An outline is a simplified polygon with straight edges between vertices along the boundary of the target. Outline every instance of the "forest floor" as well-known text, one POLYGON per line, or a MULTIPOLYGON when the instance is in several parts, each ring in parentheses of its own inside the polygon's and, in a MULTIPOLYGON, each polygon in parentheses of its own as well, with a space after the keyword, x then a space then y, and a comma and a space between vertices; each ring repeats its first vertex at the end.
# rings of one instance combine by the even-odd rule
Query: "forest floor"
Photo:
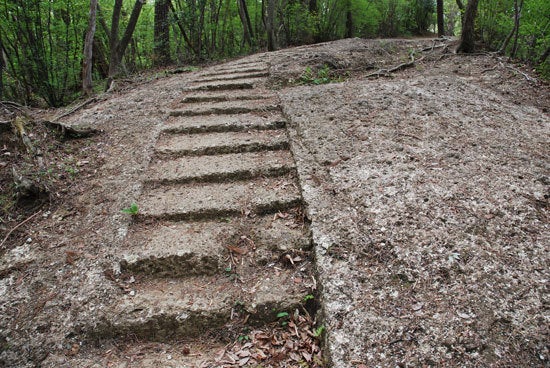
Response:
MULTIPOLYGON (((182 73, 159 73, 131 81, 119 81, 117 86, 76 111, 26 109, 3 103, 2 122, 27 113, 25 146, 6 124, 0 125, 0 367, 136 367, 309 366, 360 367, 540 367, 549 365, 550 165, 550 88, 529 70, 492 54, 456 55, 450 40, 346 40, 259 54, 182 73), (278 277, 288 271, 297 291, 317 300, 317 315, 293 313, 282 324, 280 320, 221 336, 205 332, 190 344, 181 336, 154 342, 143 341, 154 327, 123 327, 124 338, 98 329, 113 302, 134 296, 140 276, 120 274, 120 253, 139 241, 133 233, 137 223, 156 230, 158 220, 136 219, 120 210, 150 197, 157 188, 146 183, 157 162, 160 143, 168 145, 163 126, 189 86, 204 73, 261 64, 269 71, 257 93, 262 93, 282 111, 305 213, 299 208, 276 211, 270 226, 280 217, 293 231, 299 222, 312 239, 312 255, 286 250, 290 264, 274 268, 278 277), (43 122, 57 120, 67 126, 92 127, 97 134, 75 139, 43 122), (319 339, 323 340, 324 362, 314 359, 319 339)), ((243 248, 253 248, 250 243, 225 250, 224 259, 245 258, 243 248)), ((247 227, 265 221, 244 210, 247 227)), ((292 192, 292 184, 276 182, 292 192)), ((197 294, 207 285, 195 284, 197 294)), ((262 173, 257 180, 272 180, 262 173)), ((145 211, 156 212, 154 204, 145 211)))

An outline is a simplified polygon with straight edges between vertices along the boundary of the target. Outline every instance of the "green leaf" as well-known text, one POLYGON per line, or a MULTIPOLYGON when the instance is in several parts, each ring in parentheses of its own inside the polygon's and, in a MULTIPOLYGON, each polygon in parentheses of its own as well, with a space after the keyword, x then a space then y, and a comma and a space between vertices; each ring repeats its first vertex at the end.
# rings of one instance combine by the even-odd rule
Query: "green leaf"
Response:
POLYGON ((129 208, 125 208, 120 212, 131 215, 137 215, 139 211, 139 209, 136 203, 132 203, 130 207, 129 208))
POLYGON ((286 312, 280 312, 277 314, 277 318, 282 318, 287 317, 290 315, 286 312))

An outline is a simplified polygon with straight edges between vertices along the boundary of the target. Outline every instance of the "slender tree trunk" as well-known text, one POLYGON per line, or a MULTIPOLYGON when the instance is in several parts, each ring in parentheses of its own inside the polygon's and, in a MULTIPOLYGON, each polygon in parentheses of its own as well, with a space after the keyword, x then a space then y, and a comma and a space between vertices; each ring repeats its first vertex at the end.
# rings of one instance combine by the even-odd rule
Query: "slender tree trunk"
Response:
POLYGON ((267 0, 267 10, 266 21, 267 41, 268 51, 272 51, 276 50, 275 29, 275 12, 276 0, 267 0))
POLYGON ((239 15, 243 26, 243 33, 244 41, 247 43, 252 47, 253 45, 252 38, 253 36, 252 31, 252 27, 250 23, 250 18, 248 17, 248 13, 245 0, 237 0, 238 4, 239 15))
POLYGON ((353 15, 350 9, 346 13, 346 29, 345 38, 352 38, 353 36, 353 15))
POLYGON ((550 48, 549 46, 541 56, 538 61, 538 64, 541 64, 545 62, 546 60, 550 55, 550 48))
POLYGON ((170 63, 170 32, 168 16, 171 0, 155 0, 154 23, 154 65, 159 66, 164 66, 170 63))
POLYGON ((94 38, 96 27, 97 4, 98 0, 90 0, 89 23, 85 38, 84 55, 83 63, 82 84, 83 93, 89 96, 93 93, 92 77, 93 55, 93 48, 94 38))
POLYGON ((443 0, 438 0, 436 1, 437 13, 437 22, 438 36, 441 37, 445 35, 444 14, 444 4, 443 0))
POLYGON ((4 64, 4 49, 1 34, 0 37, 0 100, 3 99, 3 92, 4 88, 3 81, 3 74, 5 65, 4 64))
POLYGON ((122 59, 129 44, 137 23, 142 8, 146 0, 136 0, 127 26, 122 39, 118 40, 118 31, 122 6, 122 0, 115 0, 115 6, 113 10, 113 14, 110 41, 110 53, 109 74, 106 86, 106 89, 110 88, 113 79, 119 70, 122 59))
POLYGON ((309 0, 308 6, 310 14, 311 13, 316 13, 318 10, 317 4, 317 0, 309 0))
POLYGON ((460 43, 457 52, 470 53, 474 52, 475 48, 475 20, 477 13, 477 9, 479 0, 469 0, 466 10, 464 14, 462 31, 460 43))
POLYGON ((514 42, 510 56, 511 58, 516 56, 518 45, 518 40, 520 24, 521 14, 522 9, 523 5, 523 0, 521 0, 521 2, 518 6, 518 1, 516 0, 514 2, 515 15, 514 16, 514 23, 515 33, 514 42))
POLYGON ((178 14, 171 1, 169 1, 169 4, 170 8, 176 19, 176 22, 184 39, 186 43, 191 49, 197 58, 198 57, 200 56, 199 51, 194 46, 188 34, 185 29, 184 25, 183 20, 179 18, 178 14))

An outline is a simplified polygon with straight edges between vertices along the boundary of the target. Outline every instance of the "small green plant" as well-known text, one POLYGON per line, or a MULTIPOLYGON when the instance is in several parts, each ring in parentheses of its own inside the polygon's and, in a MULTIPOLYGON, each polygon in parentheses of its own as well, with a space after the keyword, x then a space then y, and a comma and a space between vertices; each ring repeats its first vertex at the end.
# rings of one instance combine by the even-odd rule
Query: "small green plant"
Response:
POLYGON ((139 209, 136 203, 132 203, 130 206, 130 207, 122 209, 121 212, 127 214, 131 215, 133 216, 138 214, 139 210, 139 209))
POLYGON ((304 296, 303 301, 306 302, 310 300, 313 300, 314 298, 315 297, 311 294, 308 294, 304 296))
POLYGON ((278 318, 281 325, 281 326, 285 327, 284 326, 288 325, 289 313, 285 312, 280 312, 275 316, 278 318))
POLYGON ((237 339, 238 341, 242 343, 242 342, 246 342, 250 340, 250 337, 246 334, 241 334, 243 335, 239 335, 239 337, 237 339))
POLYGON ((341 82, 344 78, 341 76, 336 77, 336 78, 331 75, 330 67, 326 64, 315 73, 314 73, 311 67, 308 66, 304 71, 298 80, 300 84, 311 84, 318 85, 336 82, 341 82))
POLYGON ((289 317, 289 314, 286 312, 280 312, 277 314, 277 318, 285 318, 289 317))
POLYGON ((315 329, 315 331, 313 333, 314 336, 317 337, 321 336, 325 330, 325 326, 323 325, 322 325, 315 329))

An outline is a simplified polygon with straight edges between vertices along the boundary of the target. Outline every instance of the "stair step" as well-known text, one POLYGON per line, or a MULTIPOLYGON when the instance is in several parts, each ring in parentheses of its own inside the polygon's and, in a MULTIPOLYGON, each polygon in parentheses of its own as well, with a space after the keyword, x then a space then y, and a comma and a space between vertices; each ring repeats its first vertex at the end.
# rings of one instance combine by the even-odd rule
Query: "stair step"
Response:
POLYGON ((249 212, 259 214, 281 211, 301 204, 300 192, 292 177, 280 177, 276 178, 264 178, 251 181, 227 183, 214 183, 199 185, 179 185, 171 187, 164 187, 151 189, 144 192, 139 201, 140 211, 138 218, 154 218, 176 220, 201 219, 241 215, 249 212))
POLYGON ((284 117, 278 112, 256 112, 256 113, 229 115, 214 115, 198 117, 172 117, 167 121, 163 132, 168 133, 194 133, 243 131, 252 130, 268 130, 284 128, 286 124, 284 117))
POLYGON ((207 71, 199 75, 206 77, 212 76, 227 75, 235 74, 254 73, 268 72, 268 66, 253 66, 246 65, 244 66, 236 66, 223 68, 219 68, 207 71))
POLYGON ((232 90, 253 89, 256 85, 265 80, 262 78, 256 78, 254 79, 246 79, 235 81, 224 81, 212 82, 198 83, 192 86, 191 86, 186 90, 190 91, 211 91, 228 90, 232 90))
POLYGON ((195 181, 208 182, 216 182, 240 179, 240 180, 254 178, 260 176, 276 176, 283 175, 295 170, 294 161, 289 151, 277 150, 279 151, 270 151, 226 154, 222 155, 215 155, 182 157, 166 161, 160 160, 152 161, 149 167, 147 182, 156 183, 186 183, 195 181))
POLYGON ((242 114, 257 111, 271 111, 280 109, 276 99, 265 99, 263 100, 233 101, 227 101, 212 103, 208 103, 192 106, 185 106, 185 108, 181 110, 174 110, 170 111, 170 116, 187 116, 210 115, 219 115, 242 114))
POLYGON ((289 211, 284 218, 268 216, 253 218, 244 217, 231 219, 227 222, 168 223, 160 225, 142 226, 134 226, 122 249, 120 266, 122 271, 164 277, 187 277, 195 275, 204 275, 223 274, 228 265, 229 246, 235 246, 246 254, 246 259, 253 267, 278 261, 283 253, 295 251, 308 251, 311 247, 309 234, 300 219, 288 213, 296 215, 297 211, 289 211))
POLYGON ((185 279, 149 279, 145 281, 127 284, 127 293, 117 297, 112 304, 97 312, 96 320, 93 326, 84 326, 80 328, 94 338, 110 338, 126 336, 153 341, 167 341, 180 338, 197 338, 207 331, 218 330, 229 335, 236 335, 231 330, 230 323, 241 324, 245 321, 250 325, 269 323, 277 319, 277 313, 284 311, 292 312, 300 306, 304 296, 310 292, 312 282, 307 273, 309 267, 283 269, 266 266, 252 274, 241 275, 229 274, 217 277, 211 276, 198 276, 185 279))
POLYGON ((216 76, 211 76, 204 78, 195 80, 198 82, 209 82, 218 81, 235 80, 253 78, 260 78, 269 76, 269 70, 260 70, 262 71, 248 72, 226 73, 220 74, 216 76))
MULTIPOLYGON (((108 367, 119 368, 184 368, 215 367, 225 349, 226 344, 212 339, 205 341, 178 342, 172 341, 168 343, 143 341, 139 342, 128 338, 127 342, 123 340, 103 340, 96 346, 75 343, 75 346, 79 346, 79 353, 75 356, 61 352, 52 351, 40 365, 43 368, 104 368, 108 367)), ((222 364, 217 367, 226 366, 222 364)))
POLYGON ((265 130, 263 131, 233 132, 196 134, 174 135, 164 135, 158 142, 156 146, 156 152, 161 155, 177 156, 194 155, 214 155, 218 154, 247 152, 271 150, 287 149, 289 145, 285 130, 265 130))
POLYGON ((184 97, 181 102, 186 104, 191 103, 217 102, 230 101, 262 100, 263 99, 274 98, 276 96, 266 91, 262 91, 265 93, 251 93, 251 91, 240 91, 236 90, 230 94, 224 94, 208 92, 204 93, 197 93, 184 97))

